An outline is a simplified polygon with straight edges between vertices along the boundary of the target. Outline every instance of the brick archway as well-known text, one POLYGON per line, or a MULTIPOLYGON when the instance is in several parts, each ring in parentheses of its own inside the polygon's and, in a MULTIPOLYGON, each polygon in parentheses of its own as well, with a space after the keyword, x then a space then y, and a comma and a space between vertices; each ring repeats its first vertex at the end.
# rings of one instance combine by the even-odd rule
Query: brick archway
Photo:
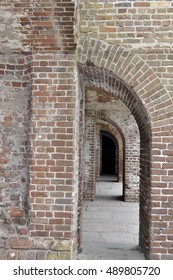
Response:
MULTIPOLYGON (((129 201, 138 202, 139 200, 139 152, 136 147, 136 139, 132 138, 127 135, 128 131, 123 132, 119 125, 117 124, 109 118, 105 117, 104 117, 101 112, 101 116, 98 111, 97 116, 100 120, 97 120, 98 125, 100 122, 100 128, 114 135, 118 142, 119 148, 119 169, 120 181, 123 181, 123 197, 124 201, 129 201), (134 144, 135 148, 133 150, 132 147, 134 144), (134 187, 129 187, 132 186, 134 187)), ((139 131, 136 136, 136 138, 139 138, 139 131)))
POLYGON ((87 88, 100 90, 119 98, 130 110, 137 122, 140 133, 140 229, 140 244, 146 257, 150 259, 157 259, 172 258, 172 252, 167 241, 173 239, 173 225, 169 222, 171 219, 170 215, 173 204, 171 196, 173 192, 173 187, 171 183, 172 177, 169 167, 169 163, 172 159, 171 140, 170 136, 173 137, 172 126, 169 120, 169 112, 173 110, 172 100, 162 84, 161 81, 150 66, 137 55, 133 52, 121 47, 108 44, 101 41, 87 39, 79 42, 77 59, 78 63, 79 75, 83 88, 87 88), (169 231, 165 230, 168 226, 169 231), (171 235, 168 235, 170 231, 171 235))
MULTIPOLYGON (((121 130, 117 126, 117 125, 112 122, 111 121, 104 118, 100 118, 102 119, 97 120, 98 132, 103 131, 105 131, 113 135, 114 137, 117 141, 119 149, 119 164, 118 168, 119 172, 119 181, 123 181, 123 160, 125 152, 124 150, 125 146, 125 140, 121 130)), ((96 169, 97 170, 96 175, 99 181, 99 171, 100 169, 98 165, 96 169)), ((99 138, 98 141, 100 140, 99 138)), ((99 163, 99 160, 98 161, 99 163)))

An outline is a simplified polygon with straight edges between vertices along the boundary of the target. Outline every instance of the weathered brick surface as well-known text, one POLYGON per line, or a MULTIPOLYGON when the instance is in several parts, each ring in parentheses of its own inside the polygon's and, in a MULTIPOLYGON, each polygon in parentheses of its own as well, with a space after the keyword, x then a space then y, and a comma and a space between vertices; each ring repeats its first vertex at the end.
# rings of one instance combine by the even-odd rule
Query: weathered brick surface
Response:
MULTIPOLYGON (((73 183, 76 173, 74 162, 76 153, 74 151, 75 142, 78 138, 73 135, 78 132, 74 126, 75 122, 76 92, 75 77, 75 68, 74 55, 58 54, 55 55, 49 54, 34 55, 32 66, 32 101, 31 105, 32 109, 32 124, 30 132, 31 146, 31 150, 34 155, 34 160, 31 160, 29 194, 31 222, 29 228, 32 239, 39 237, 43 237, 43 243, 45 238, 51 237, 52 239, 57 238, 65 240, 75 239, 75 228, 73 224, 77 218, 73 206, 77 207, 77 202, 73 196, 76 190, 73 187, 73 183)), ((56 253, 53 255, 50 253, 47 258, 55 258, 56 253)), ((70 251, 73 247, 68 247, 68 249, 64 248, 64 250, 70 251)))
POLYGON ((77 246, 80 246, 80 234, 82 203, 84 194, 93 199, 95 182, 98 178, 99 165, 98 160, 98 135, 101 128, 115 135, 120 147, 125 146, 125 168, 121 168, 123 153, 119 155, 119 165, 123 179, 130 187, 131 191, 125 192, 125 197, 130 200, 136 200, 138 181, 135 186, 135 180, 140 177, 140 244, 149 259, 172 259, 173 224, 172 219, 173 193, 172 173, 173 109, 172 99, 173 93, 172 80, 173 76, 172 65, 172 37, 173 5, 172 1, 164 1, 146 0, 140 1, 56 0, 2 0, 0 4, 1 11, 0 18, 0 48, 0 84, 1 88, 0 101, 0 259, 66 259, 75 257, 77 246), (114 114, 107 108, 99 107, 106 96, 111 96, 113 101, 120 99, 126 108, 126 122, 121 114, 115 118, 114 114), (88 109, 87 90, 100 93, 93 111, 88 109), (139 167, 139 139, 140 141, 140 170, 139 167), (132 173, 134 180, 129 177, 132 173))
POLYGON ((110 0, 106 1, 90 0, 89 1, 81 0, 79 5, 80 9, 80 36, 85 37, 86 35, 92 38, 97 38, 113 44, 122 45, 131 45, 135 48, 139 48, 140 44, 144 44, 140 47, 146 46, 150 46, 162 43, 166 45, 171 42, 172 32, 172 19, 173 7, 171 1, 156 1, 152 0, 148 1, 114 1, 110 0))
POLYGON ((7 249, 10 238, 23 234, 21 230, 26 228, 27 224, 28 211, 27 192, 27 186, 29 179, 27 161, 27 156, 28 150, 27 145, 29 140, 28 135, 28 125, 29 121, 28 110, 30 94, 30 67, 31 56, 14 55, 0 56, 0 66, 1 70, 0 75, 1 79, 0 110, 1 113, 0 118, 0 171, 0 237, 2 248, 7 249))
POLYGON ((12 50, 26 52, 38 52, 42 51, 47 52, 52 52, 63 51, 67 52, 75 49, 74 36, 74 30, 73 25, 74 19, 75 5, 74 1, 70 0, 66 1, 67 0, 58 1, 60 0, 43 0, 39 1, 29 0, 24 0, 20 2, 16 0, 9 1, 7 0, 1 0, 1 8, 2 12, 0 17, 0 21, 4 23, 0 32, 2 38, 1 51, 6 52, 12 50))
POLYGON ((76 246, 77 215, 75 210, 77 209, 77 184, 78 161, 76 157, 78 136, 78 115, 74 112, 78 108, 76 95, 75 60, 74 24, 75 2, 70 0, 66 1, 41 1, 25 0, 20 3, 16 0, 10 1, 3 0, 0 5, 2 10, 0 21, 2 25, 0 35, 2 39, 1 44, 0 70, 1 82, 0 110, 1 134, 0 142, 1 150, 0 170, 1 174, 0 189, 0 215, 1 229, 0 233, 1 241, 1 258, 18 259, 49 259, 52 253, 55 259, 71 258, 74 253, 75 256, 76 249, 72 251, 76 246), (32 245, 38 237, 40 246, 32 245), (48 238, 51 245, 46 247, 45 243, 48 238), (59 243, 53 241, 57 239, 59 243))

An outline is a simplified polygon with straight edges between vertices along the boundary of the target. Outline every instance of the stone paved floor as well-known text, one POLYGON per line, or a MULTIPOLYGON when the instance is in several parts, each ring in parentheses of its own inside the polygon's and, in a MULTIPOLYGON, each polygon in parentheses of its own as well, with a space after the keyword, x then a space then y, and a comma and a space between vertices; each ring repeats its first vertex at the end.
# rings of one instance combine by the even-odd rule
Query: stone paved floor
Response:
POLYGON ((82 253, 78 254, 78 259, 84 259, 88 260, 93 259, 97 260, 101 259, 110 260, 134 260, 136 259, 141 260, 145 259, 138 246, 139 210, 138 203, 126 203, 121 200, 122 191, 122 187, 120 183, 102 181, 97 184, 96 198, 94 202, 86 201, 84 202, 82 228, 82 253))

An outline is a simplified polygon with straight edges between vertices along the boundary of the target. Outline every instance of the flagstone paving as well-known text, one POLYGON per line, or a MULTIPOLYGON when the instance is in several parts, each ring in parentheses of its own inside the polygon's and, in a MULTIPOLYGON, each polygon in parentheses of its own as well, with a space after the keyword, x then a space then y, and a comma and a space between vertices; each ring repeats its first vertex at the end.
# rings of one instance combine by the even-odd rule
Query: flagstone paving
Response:
POLYGON ((82 230, 82 245, 81 243, 82 253, 78 254, 78 259, 94 259, 99 260, 103 259, 108 260, 141 260, 145 259, 138 245, 139 223, 139 203, 129 203, 121 201, 122 193, 122 187, 121 183, 111 182, 106 182, 102 181, 97 184, 96 197, 95 201, 85 201, 83 207, 82 230))

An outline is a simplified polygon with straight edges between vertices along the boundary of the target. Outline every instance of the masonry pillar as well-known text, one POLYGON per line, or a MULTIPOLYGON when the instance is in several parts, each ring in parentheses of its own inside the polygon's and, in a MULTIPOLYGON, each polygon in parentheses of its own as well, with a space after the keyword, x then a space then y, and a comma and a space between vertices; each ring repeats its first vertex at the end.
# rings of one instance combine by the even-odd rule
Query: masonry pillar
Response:
POLYGON ((30 253, 32 259, 70 259, 74 257, 73 250, 76 246, 77 215, 77 168, 78 162, 77 158, 78 153, 76 144, 78 141, 77 127, 76 123, 78 114, 75 115, 76 105, 76 96, 75 65, 75 55, 55 54, 45 54, 41 55, 35 55, 33 61, 32 97, 31 112, 31 129, 30 133, 31 149, 29 197, 30 211, 30 220, 29 229, 32 243, 31 247, 32 251, 30 253), (67 59, 69 67, 65 67, 66 61, 67 59), (57 83, 61 80, 61 84, 57 83))
POLYGON ((84 150, 84 159, 85 163, 84 178, 84 185, 83 194, 84 200, 94 200, 95 195, 96 181, 96 174, 95 170, 96 166, 95 167, 96 151, 96 125, 95 116, 90 113, 91 112, 86 112, 85 127, 85 131, 84 150))

